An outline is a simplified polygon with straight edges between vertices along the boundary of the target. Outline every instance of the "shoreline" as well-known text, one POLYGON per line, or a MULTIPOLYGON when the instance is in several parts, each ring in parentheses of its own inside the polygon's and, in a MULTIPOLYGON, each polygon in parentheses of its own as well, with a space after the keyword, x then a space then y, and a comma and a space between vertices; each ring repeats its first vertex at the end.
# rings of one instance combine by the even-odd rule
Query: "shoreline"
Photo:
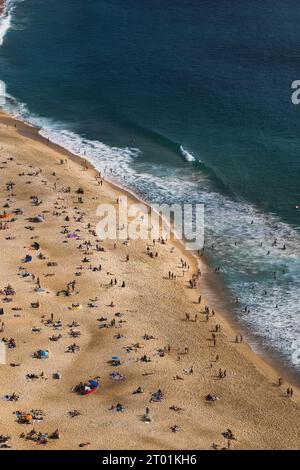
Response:
MULTIPOLYGON (((0 394, 16 392, 20 395, 20 404, 0 402, 3 427, 0 431, 12 435, 14 449, 35 448, 35 444, 17 438, 23 430, 12 415, 15 409, 42 409, 46 414, 45 421, 33 424, 38 430, 49 431, 59 428, 61 439, 47 443, 51 449, 77 448, 84 438, 91 442, 91 448, 120 449, 209 449, 214 442, 221 446, 227 445, 221 433, 228 428, 233 429, 239 439, 232 444, 235 449, 299 448, 298 432, 300 417, 299 390, 295 388, 292 400, 285 396, 287 381, 281 388, 277 384, 278 374, 254 353, 247 343, 235 344, 234 333, 220 311, 206 320, 203 309, 205 304, 213 307, 203 296, 201 305, 196 301, 203 290, 201 278, 196 290, 188 288, 188 280, 197 269, 196 258, 178 241, 169 240, 166 244, 157 243, 158 259, 147 257, 145 240, 130 242, 128 247, 119 241, 114 247, 111 239, 103 243, 105 252, 93 251, 88 255, 94 266, 101 262, 104 268, 99 273, 84 265, 77 281, 76 292, 69 297, 57 297, 57 293, 74 275, 84 255, 77 242, 68 239, 62 230, 66 224, 64 211, 71 217, 66 226, 81 229, 80 240, 92 239, 89 228, 94 229, 96 209, 100 202, 114 204, 122 193, 135 203, 137 198, 105 179, 101 188, 95 180, 96 170, 91 166, 84 172, 82 159, 47 141, 38 134, 38 130, 12 118, 6 114, 0 114, 2 182, 15 181, 13 207, 24 208, 25 216, 17 216, 12 228, 15 241, 8 241, 9 230, 0 231, 4 270, 0 275, 0 288, 9 281, 17 291, 13 304, 5 304, 5 337, 15 336, 18 348, 8 352, 11 359, 21 364, 10 374, 9 364, 0 369, 0 394), (33 289, 35 282, 19 277, 17 267, 30 245, 31 238, 38 239, 46 260, 57 261, 60 268, 47 268, 47 261, 38 260, 36 254, 28 270, 41 278, 44 293, 36 294, 33 289), (99 392, 87 398, 71 393, 76 381, 100 375, 101 386, 99 392), (70 341, 66 323, 79 320, 82 334, 78 341, 82 349, 75 355, 64 354, 70 341), (55 319, 63 319, 62 338, 56 343, 49 342, 51 331, 44 322, 54 312, 55 319), (111 317, 115 311, 122 312, 122 322, 110 329, 98 329, 98 317, 111 317), (40 211, 45 212, 45 223, 35 225, 33 234, 24 229, 24 222, 40 211), (32 359, 32 352, 42 347, 50 348, 51 355, 48 361, 32 359), (42 371, 49 380, 25 381, 25 373, 42 371), (164 403, 149 403, 150 394, 159 389, 165 393, 164 403), (109 377, 112 370, 124 373, 128 380, 114 384, 109 377), (153 422, 145 424, 140 418, 145 406, 150 406, 153 422), (116 354, 123 359, 120 368, 112 369, 108 359, 116 354), (208 392, 221 397, 219 402, 207 403, 204 398, 208 392), (211 336, 218 321, 222 331, 217 333, 217 345, 213 346, 211 336), (125 413, 114 413, 110 408, 117 403, 125 404, 125 413), (78 205, 76 190, 79 186, 84 188, 84 201, 78 205), (33 193, 43 201, 38 210, 30 201, 33 193), (70 419, 67 412, 75 407, 82 413, 78 418, 70 419), (30 308, 30 302, 41 299, 41 311, 30 308), (82 310, 70 312, 70 303, 81 302, 82 310), (161 356, 156 352, 169 343, 171 352, 161 356), (145 387, 145 394, 133 395, 133 389, 139 385, 145 387), (108 283, 112 275, 118 276, 118 285, 110 288, 108 283), (178 274, 175 280, 168 280, 167 272, 171 268, 178 274), (218 370, 225 367, 228 371, 225 379, 218 378, 218 370), (135 351, 125 349, 138 341, 144 341, 135 351), (181 257, 191 266, 189 272, 180 266, 181 257), (170 410, 171 405, 184 406, 180 414, 170 410), (151 358, 150 364, 140 361, 141 352, 151 358), (97 309, 89 308, 88 302, 96 296, 97 309), (62 373, 62 380, 50 378, 57 369, 62 373), (23 312, 12 314, 12 305, 23 307, 23 312), (175 424, 183 428, 174 435, 169 428, 175 424), (145 333, 154 335, 152 342, 141 339, 145 333), (31 329, 39 325, 42 331, 35 333, 31 329), (124 338, 116 339, 114 333, 123 333, 124 338), (122 279, 126 281, 126 289, 120 289, 122 279), (72 188, 70 193, 62 191, 67 185, 72 188), (85 213, 84 220, 76 220, 79 214, 85 213), (190 313, 191 321, 185 318, 185 311, 190 313), (192 366, 194 371, 191 375, 185 373, 192 366), (113 310, 109 305, 112 299, 116 306, 113 310), (130 262, 123 262, 129 252, 130 262), (221 360, 214 359, 217 352, 221 360)), ((3 205, 11 194, 3 189, 3 205)))
MULTIPOLYGON (((205 292, 205 302, 209 305, 214 303, 217 307, 216 316, 229 335, 235 336, 240 333, 245 338, 244 343, 246 347, 244 352, 247 358, 265 375, 272 380, 276 377, 283 376, 294 388, 295 386, 300 396, 300 374, 291 367, 283 364, 281 360, 280 354, 264 346, 261 340, 257 338, 250 328, 243 324, 230 313, 230 301, 222 299, 219 294, 220 280, 212 275, 212 269, 205 255, 200 255, 186 249, 185 244, 183 240, 173 240, 173 243, 179 247, 184 257, 189 258, 194 265, 195 272, 199 268, 204 276, 204 280, 201 281, 201 293, 205 292)), ((32 125, 0 109, 0 122, 6 121, 8 125, 14 126, 16 122, 19 125, 18 132, 25 137, 35 140, 57 151, 67 157, 81 166, 85 160, 89 169, 98 173, 98 170, 88 160, 81 156, 74 154, 58 144, 49 141, 39 133, 39 128, 32 125)), ((131 198, 136 202, 141 202, 150 208, 150 204, 131 190, 114 181, 102 175, 107 184, 120 191, 130 199, 131 198)))

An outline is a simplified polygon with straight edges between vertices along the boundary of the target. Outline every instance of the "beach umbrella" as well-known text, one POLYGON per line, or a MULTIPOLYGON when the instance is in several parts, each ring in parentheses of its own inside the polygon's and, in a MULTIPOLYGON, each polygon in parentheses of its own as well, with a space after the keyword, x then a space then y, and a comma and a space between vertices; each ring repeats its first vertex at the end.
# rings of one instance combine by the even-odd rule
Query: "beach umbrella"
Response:
POLYGON ((94 387, 98 388, 99 386, 99 385, 98 381, 97 381, 93 379, 89 380, 88 383, 93 387, 91 388, 96 388, 94 387))
POLYGON ((115 362, 116 361, 120 361, 120 358, 117 356, 112 356, 111 360, 115 362))

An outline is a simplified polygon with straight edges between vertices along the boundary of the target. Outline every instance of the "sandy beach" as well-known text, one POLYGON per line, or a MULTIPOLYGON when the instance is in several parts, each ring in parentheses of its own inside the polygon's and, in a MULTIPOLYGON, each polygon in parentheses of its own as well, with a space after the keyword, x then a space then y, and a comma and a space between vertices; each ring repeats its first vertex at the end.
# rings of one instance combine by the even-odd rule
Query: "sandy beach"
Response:
POLYGON ((299 390, 293 386, 293 397, 287 397, 286 390, 291 386, 283 377, 282 385, 278 385, 279 373, 254 354, 246 342, 236 342, 237 334, 221 314, 201 296, 201 277, 197 278, 197 260, 178 243, 169 240, 165 243, 141 241, 100 241, 94 231, 99 220, 95 213, 100 203, 117 204, 118 198, 125 192, 103 179, 101 185, 94 168, 84 169, 81 160, 42 139, 34 129, 1 113, 0 128, 1 214, 0 242, 2 267, 0 274, 2 338, 6 343, 6 364, 0 364, 0 406, 1 418, 0 435, 11 436, 5 443, 13 449, 209 449, 300 449, 300 421, 299 390), (93 379, 100 383, 99 390, 89 395, 82 395, 72 390, 77 384, 93 379), (41 442, 24 437, 33 430, 50 435, 57 430, 54 436, 41 442), (48 351, 49 357, 42 359, 32 357, 35 351, 48 351), (36 418, 25 424, 20 422, 26 414, 36 418), (17 394, 17 401, 10 401, 3 396, 17 394), (120 365, 110 363, 113 356, 120 357, 120 365), (196 288, 190 288, 189 282, 194 276, 196 288), (177 276, 170 280, 169 271, 177 276), (73 345, 74 352, 66 352, 73 345), (42 223, 35 218, 41 216, 42 223))

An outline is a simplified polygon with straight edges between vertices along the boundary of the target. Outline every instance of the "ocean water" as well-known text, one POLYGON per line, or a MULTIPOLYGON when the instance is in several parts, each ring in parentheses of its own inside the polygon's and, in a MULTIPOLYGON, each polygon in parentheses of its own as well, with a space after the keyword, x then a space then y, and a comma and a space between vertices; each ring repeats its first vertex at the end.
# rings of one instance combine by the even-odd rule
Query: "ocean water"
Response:
POLYGON ((295 208, 300 202, 300 108, 291 103, 291 82, 300 78, 300 4, 295 0, 282 2, 249 0, 147 0, 10 0, 6 16, 0 21, 0 79, 6 82, 8 97, 5 109, 41 128, 40 133, 77 154, 84 155, 102 171, 112 169, 109 177, 133 190, 149 202, 205 203, 205 251, 213 266, 221 266, 221 278, 229 298, 239 297, 241 303, 232 306, 231 313, 248 328, 261 344, 280 355, 282 363, 300 372, 300 309, 299 305, 300 253, 300 211, 295 208), (245 306, 250 307, 250 313, 245 313, 245 306))

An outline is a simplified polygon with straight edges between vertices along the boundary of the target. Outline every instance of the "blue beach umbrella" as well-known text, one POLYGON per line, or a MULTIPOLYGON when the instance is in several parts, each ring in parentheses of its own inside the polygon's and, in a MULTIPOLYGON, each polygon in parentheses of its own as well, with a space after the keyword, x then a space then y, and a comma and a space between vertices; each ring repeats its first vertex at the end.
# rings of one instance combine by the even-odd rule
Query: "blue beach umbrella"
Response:
POLYGON ((92 386, 90 387, 96 388, 94 387, 99 387, 99 383, 95 380, 92 379, 87 382, 92 386))
POLYGON ((112 356, 111 360, 115 362, 118 361, 120 361, 120 358, 117 356, 112 356))

